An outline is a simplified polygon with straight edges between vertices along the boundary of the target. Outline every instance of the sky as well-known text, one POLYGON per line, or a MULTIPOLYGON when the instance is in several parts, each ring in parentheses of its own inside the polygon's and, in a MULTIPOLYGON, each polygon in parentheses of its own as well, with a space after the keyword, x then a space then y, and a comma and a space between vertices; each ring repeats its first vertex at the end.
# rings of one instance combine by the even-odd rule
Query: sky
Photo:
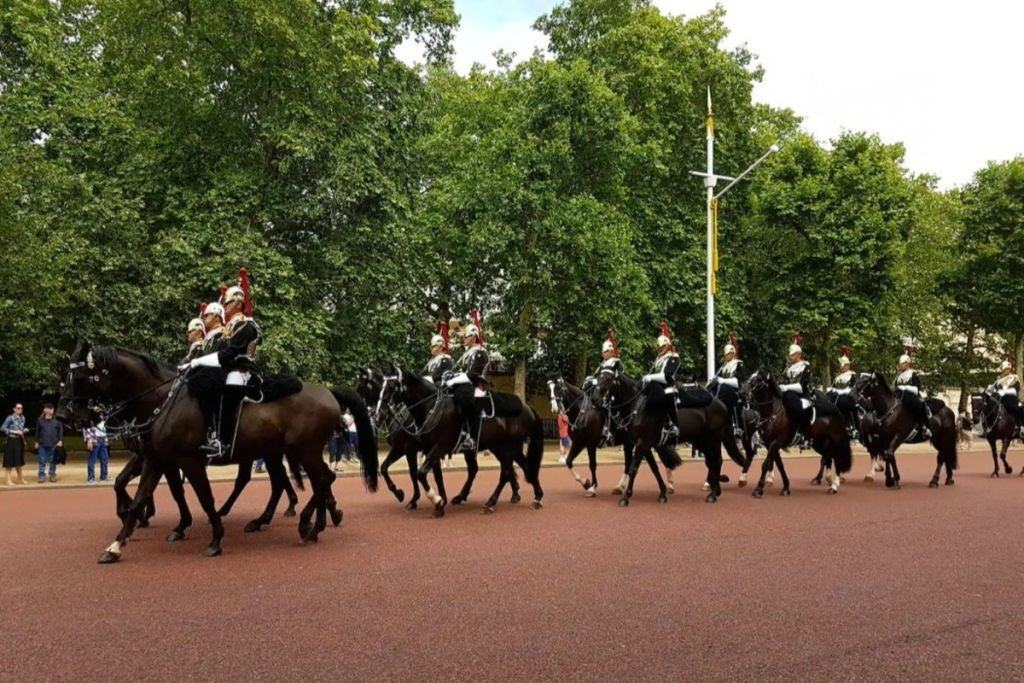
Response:
MULTIPOLYGON (((943 189, 964 184, 990 160, 1002 161, 1024 153, 1024 2, 1013 0, 904 0, 841 2, 837 0, 722 0, 731 34, 724 45, 728 48, 745 43, 765 70, 764 80, 755 86, 754 100, 792 109, 804 119, 803 127, 823 142, 846 130, 876 132, 887 142, 902 141, 907 149, 905 164, 915 174, 927 173, 938 176, 943 189)), ((492 53, 499 47, 523 57, 546 45, 545 37, 529 28, 535 19, 560 2, 552 0, 454 0, 462 19, 455 41, 455 67, 464 74, 475 61, 493 67, 492 53)), ((715 5, 714 0, 654 0, 664 13, 688 16, 703 14, 715 5)), ((404 45, 403 59, 415 60, 415 49, 404 45)))

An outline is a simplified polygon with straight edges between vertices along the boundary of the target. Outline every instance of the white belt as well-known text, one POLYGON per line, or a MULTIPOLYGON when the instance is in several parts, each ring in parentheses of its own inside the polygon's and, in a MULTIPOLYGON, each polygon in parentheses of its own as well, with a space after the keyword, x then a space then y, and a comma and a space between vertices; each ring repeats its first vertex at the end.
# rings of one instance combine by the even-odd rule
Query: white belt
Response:
POLYGON ((1007 389, 1002 389, 998 390, 999 396, 1003 396, 1010 395, 1017 396, 1017 391, 1013 388, 1009 388, 1007 389))
POLYGON ((456 385, 467 384, 471 383, 471 381, 466 373, 459 373, 447 381, 448 385, 456 385))
POLYGON ((227 375, 225 384, 231 386, 245 386, 248 382, 250 376, 250 372, 230 371, 227 375))

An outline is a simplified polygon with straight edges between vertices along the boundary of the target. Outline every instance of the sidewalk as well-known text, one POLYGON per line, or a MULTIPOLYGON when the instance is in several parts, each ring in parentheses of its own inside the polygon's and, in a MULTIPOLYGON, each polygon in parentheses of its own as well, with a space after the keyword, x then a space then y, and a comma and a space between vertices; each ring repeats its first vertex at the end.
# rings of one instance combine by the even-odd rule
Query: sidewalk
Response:
MULTIPOLYGON (((56 483, 37 483, 37 462, 31 454, 27 454, 26 465, 23 469, 27 485, 6 486, 6 479, 0 474, 0 493, 7 491, 39 490, 50 488, 78 488, 86 486, 87 464, 84 454, 71 453, 67 464, 58 467, 56 483)), ((237 475, 237 465, 208 467, 209 480, 213 482, 233 481, 237 475)), ((598 449, 597 459, 599 465, 613 464, 622 466, 623 458, 621 447, 598 449)), ((545 443, 543 467, 565 467, 558 463, 559 452, 556 443, 545 443)), ((127 461, 127 457, 121 456, 109 460, 109 482, 97 482, 96 487, 112 486, 113 480, 127 461)), ((480 453, 478 457, 478 464, 481 470, 498 469, 497 459, 488 453, 480 453)), ((931 447, 926 444, 914 444, 901 447, 899 451, 901 456, 929 452, 931 447)), ((357 462, 343 464, 337 473, 338 477, 354 477, 359 475, 359 466, 357 462)), ((812 451, 799 451, 795 450, 783 455, 787 460, 797 458, 818 458, 817 454, 812 451)), ((691 450, 685 446, 678 449, 685 464, 696 463, 703 464, 702 458, 690 458, 691 450)), ((406 476, 407 468, 404 458, 389 468, 389 474, 406 476)), ((585 451, 577 456, 573 467, 582 472, 588 468, 588 457, 585 451)), ((452 459, 451 471, 465 470, 465 462, 462 454, 455 454, 452 459)), ((853 451, 855 460, 866 456, 866 452, 860 447, 854 447, 853 451)), ((726 471, 735 467, 724 453, 726 471)), ((266 474, 253 473, 253 480, 268 479, 266 474)), ((381 461, 387 455, 385 443, 379 452, 381 461)), ((755 462, 759 462, 766 452, 762 447, 755 462)), ((99 468, 97 464, 95 474, 99 478, 99 468)))

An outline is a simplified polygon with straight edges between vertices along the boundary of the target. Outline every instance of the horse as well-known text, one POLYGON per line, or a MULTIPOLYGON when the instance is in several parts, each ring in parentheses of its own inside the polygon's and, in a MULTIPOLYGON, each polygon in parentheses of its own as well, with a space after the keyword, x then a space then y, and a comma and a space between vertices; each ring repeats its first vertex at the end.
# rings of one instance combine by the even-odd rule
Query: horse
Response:
MULTIPOLYGON (((905 442, 921 442, 920 436, 913 440, 908 440, 917 434, 917 421, 890 388, 884 377, 878 372, 862 373, 855 383, 855 389, 871 403, 877 422, 877 432, 882 444, 882 456, 885 463, 886 487, 900 489, 900 477, 894 453, 905 442)), ((938 399, 926 399, 932 411, 928 426, 932 434, 930 441, 937 452, 937 465, 929 485, 930 489, 938 487, 941 468, 946 467, 946 485, 954 485, 953 471, 958 468, 958 455, 957 448, 960 426, 955 413, 938 399)))
POLYGON ((793 444, 800 433, 810 440, 813 448, 823 458, 829 487, 828 492, 832 494, 838 493, 842 474, 850 470, 852 463, 852 453, 845 422, 840 414, 819 416, 807 427, 802 427, 791 419, 784 407, 781 390, 771 374, 760 370, 751 374, 741 390, 759 414, 759 433, 763 442, 767 445, 768 453, 762 467, 761 476, 753 492, 755 498, 763 497, 766 474, 770 464, 774 463, 783 481, 781 496, 790 496, 790 483, 781 458, 781 450, 786 449, 793 444))
MULTIPOLYGON (((418 467, 417 454, 424 449, 421 443, 407 431, 402 429, 389 405, 381 401, 384 376, 378 369, 366 367, 357 371, 354 387, 357 393, 372 410, 371 414, 378 428, 386 429, 389 452, 381 464, 381 474, 388 489, 400 504, 405 501, 405 491, 397 487, 389 475, 389 467, 402 458, 406 459, 409 474, 412 481, 413 492, 409 502, 405 504, 405 510, 417 510, 420 490, 417 474, 418 467)), ((435 482, 440 474, 440 468, 434 470, 435 482)))
MULTIPOLYGON (((630 463, 628 483, 619 501, 619 507, 628 507, 640 463, 655 450, 667 469, 673 470, 683 463, 673 446, 661 443, 661 436, 666 419, 660 411, 654 412, 648 410, 643 384, 622 373, 602 373, 598 379, 598 388, 603 401, 609 404, 611 413, 618 413, 620 417, 627 416, 623 421, 636 446, 630 463)), ((713 398, 705 408, 679 408, 679 442, 687 442, 703 453, 710 488, 705 502, 715 502, 721 494, 722 432, 729 420, 727 407, 720 401, 713 398)), ((659 487, 658 503, 667 503, 665 484, 655 468, 655 477, 659 487)))
MULTIPOLYGON (((628 482, 628 474, 634 451, 634 443, 627 429, 622 424, 612 424, 608 404, 597 401, 582 389, 558 377, 548 381, 552 410, 556 414, 566 412, 570 425, 571 446, 566 458, 566 465, 575 480, 583 486, 585 497, 595 497, 597 490, 597 450, 609 436, 624 447, 624 472, 619 483, 611 492, 616 495, 621 494, 628 482), (590 478, 585 480, 573 469, 574 460, 584 448, 588 451, 590 478)), ((657 465, 649 452, 645 458, 656 478, 660 475, 657 465)), ((675 493, 674 487, 670 478, 666 483, 667 493, 675 493)), ((667 469, 665 475, 670 475, 672 471, 667 469)), ((609 369, 600 372, 614 372, 609 369)))
MULTIPOLYGON (((151 496, 161 474, 178 465, 190 482, 212 527, 212 540, 202 553, 209 557, 221 554, 224 530, 206 473, 207 455, 200 449, 205 440, 205 425, 196 400, 188 392, 183 378, 175 368, 161 363, 146 355, 124 349, 96 346, 82 340, 73 352, 59 403, 58 416, 65 421, 86 422, 96 405, 107 423, 138 437, 144 458, 143 471, 135 497, 128 508, 120 533, 100 557, 100 563, 116 562, 135 527, 146 498, 151 496)), ((235 440, 237 462, 247 466, 262 456, 271 472, 271 499, 263 515, 246 525, 254 531, 270 521, 283 490, 279 480, 285 477, 283 453, 303 467, 314 492, 300 515, 299 532, 303 542, 315 542, 326 525, 328 511, 336 526, 342 518, 330 490, 334 477, 321 456, 327 439, 340 422, 341 406, 350 408, 360 435, 360 459, 367 489, 376 490, 378 467, 372 429, 364 404, 352 390, 342 387, 328 388, 302 383, 299 391, 270 402, 251 403, 242 410, 235 440)))
MULTIPOLYGON (((883 447, 878 434, 877 421, 869 402, 854 389, 850 395, 855 403, 856 413, 854 417, 857 440, 868 452, 870 460, 868 472, 864 475, 864 482, 869 483, 874 481, 875 472, 882 472, 884 468, 882 456, 883 447)), ((825 475, 826 463, 824 456, 819 459, 819 470, 810 483, 814 485, 820 485, 825 475)), ((835 400, 826 394, 831 403, 836 406, 837 411, 841 413, 835 400)), ((844 482, 846 478, 840 475, 840 481, 844 482)))
MULTIPOLYGON (((441 458, 457 449, 462 429, 462 419, 451 396, 414 372, 396 366, 394 375, 385 377, 379 405, 389 404, 403 428, 421 443, 427 454, 417 473, 421 489, 434 505, 433 517, 444 517, 447 498, 439 468, 441 458), (431 490, 426 475, 433 468, 438 491, 431 490)), ((532 485, 534 492, 533 509, 542 509, 543 490, 538 480, 544 445, 543 423, 533 410, 513 395, 491 392, 492 416, 482 421, 478 449, 493 452, 500 465, 499 483, 481 511, 486 514, 494 513, 500 495, 506 484, 513 485, 513 502, 518 502, 514 464, 519 464, 528 483, 532 485), (523 453, 523 444, 527 443, 527 452, 523 453)), ((467 501, 478 470, 474 452, 467 452, 467 479, 460 493, 452 500, 452 504, 461 504, 467 501)))
MULTIPOLYGON (((1001 460, 1008 476, 1014 471, 1005 457, 1013 438, 1019 438, 1017 420, 1003 405, 996 393, 991 388, 978 395, 972 395, 972 411, 974 415, 979 416, 984 435, 990 446, 994 468, 991 478, 1000 478, 999 460, 1001 460), (997 453, 996 442, 1001 441, 1001 447, 997 453)), ((1024 476, 1024 467, 1020 473, 1024 476)))

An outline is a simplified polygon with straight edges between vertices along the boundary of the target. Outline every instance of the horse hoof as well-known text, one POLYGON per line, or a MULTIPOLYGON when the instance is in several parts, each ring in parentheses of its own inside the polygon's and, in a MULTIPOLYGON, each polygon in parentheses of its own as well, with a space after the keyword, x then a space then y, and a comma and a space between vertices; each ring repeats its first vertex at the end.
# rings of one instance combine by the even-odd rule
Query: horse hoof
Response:
POLYGON ((404 502, 405 495, 404 490, 400 489, 396 489, 393 493, 399 503, 404 502))
POLYGON ((114 553, 110 551, 104 551, 99 558, 98 561, 99 564, 106 564, 115 563, 119 561, 121 556, 119 553, 114 553))
POLYGON ((702 485, 701 490, 704 491, 709 491, 710 489, 710 485, 706 480, 702 485))
POLYGON ((830 487, 826 490, 828 494, 836 494, 838 493, 838 489, 830 487))
POLYGON ((439 518, 444 516, 445 512, 443 507, 435 507, 432 513, 432 517, 439 518))
POLYGON ((331 518, 333 526, 336 527, 340 526, 343 520, 343 515, 342 511, 336 508, 329 509, 329 514, 331 518))
POLYGON ((181 541, 185 539, 185 533, 174 530, 168 534, 166 538, 166 542, 177 542, 181 541))
POLYGON ((1007 475, 1011 475, 1013 472, 1013 468, 1009 466, 1006 466, 1005 468, 1005 472, 1007 475))
POLYGON ((295 507, 289 507, 283 514, 284 517, 294 517, 296 516, 296 512, 294 508, 295 507))
POLYGON ((937 488, 939 487, 939 483, 937 479, 934 479, 929 482, 929 488, 937 488))
POLYGON ((258 520, 254 520, 249 522, 243 527, 243 532, 248 533, 257 532, 262 530, 262 524, 258 520))
POLYGON ((870 475, 866 475, 864 478, 864 482, 867 483, 873 483, 874 479, 874 477, 870 475))
POLYGON ((955 481, 951 478, 950 478, 945 481, 945 485, 949 486, 954 485, 955 481))
POLYGON ((895 486, 895 481, 891 479, 886 479, 885 484, 886 488, 894 488, 895 486))
POLYGON ((811 485, 815 485, 816 486, 821 484, 823 480, 819 477, 814 477, 810 482, 811 485))
POLYGON ((461 505, 465 503, 466 499, 461 494, 454 497, 451 501, 451 505, 461 505))
POLYGON ((667 496, 663 494, 658 496, 657 502, 660 504, 666 504, 667 502, 667 496))
POLYGON ((716 503, 718 499, 718 495, 717 495, 713 492, 708 494, 705 499, 706 504, 707 503, 716 503))
POLYGON ((510 497, 510 502, 513 504, 517 504, 521 502, 521 498, 520 494, 516 493, 515 493, 510 497))
POLYGON ((998 471, 994 472, 990 475, 990 478, 999 478, 999 476, 1000 476, 998 471))
POLYGON ((486 505, 481 509, 481 514, 486 515, 494 514, 496 509, 492 506, 486 505))
POLYGON ((585 490, 590 489, 594 486, 590 479, 586 479, 582 485, 585 490))
POLYGON ((618 506, 621 507, 625 507, 629 506, 629 499, 625 497, 622 497, 618 502, 618 506))
POLYGON ((414 500, 408 503, 404 506, 406 511, 411 511, 417 509, 417 502, 414 500))
POLYGON ((748 480, 740 478, 738 482, 738 488, 743 488, 747 486, 747 481, 748 480))
POLYGON ((137 526, 139 528, 146 528, 150 526, 150 523, 148 519, 142 519, 138 521, 137 526))
POLYGON ((213 557, 218 556, 222 554, 222 548, 218 545, 212 544, 204 548, 203 555, 207 557, 213 557))
POLYGON ((596 486, 591 486, 586 489, 584 493, 584 497, 591 497, 591 498, 596 496, 596 486))
POLYGON ((536 499, 532 502, 531 507, 535 510, 539 510, 543 508, 542 500, 536 499))
MULTIPOLYGON (((624 492, 623 491, 621 487, 617 486, 610 491, 614 495, 620 495, 624 492)), ((1022 476, 1024 476, 1024 473, 1022 473, 1022 476)))
POLYGON ((791 494, 790 490, 787 488, 783 488, 781 492, 780 493, 781 496, 785 497, 789 497, 791 494))
POLYGON ((764 493, 763 494, 763 489, 759 488, 755 488, 752 493, 752 496, 759 499, 763 497, 764 493))

